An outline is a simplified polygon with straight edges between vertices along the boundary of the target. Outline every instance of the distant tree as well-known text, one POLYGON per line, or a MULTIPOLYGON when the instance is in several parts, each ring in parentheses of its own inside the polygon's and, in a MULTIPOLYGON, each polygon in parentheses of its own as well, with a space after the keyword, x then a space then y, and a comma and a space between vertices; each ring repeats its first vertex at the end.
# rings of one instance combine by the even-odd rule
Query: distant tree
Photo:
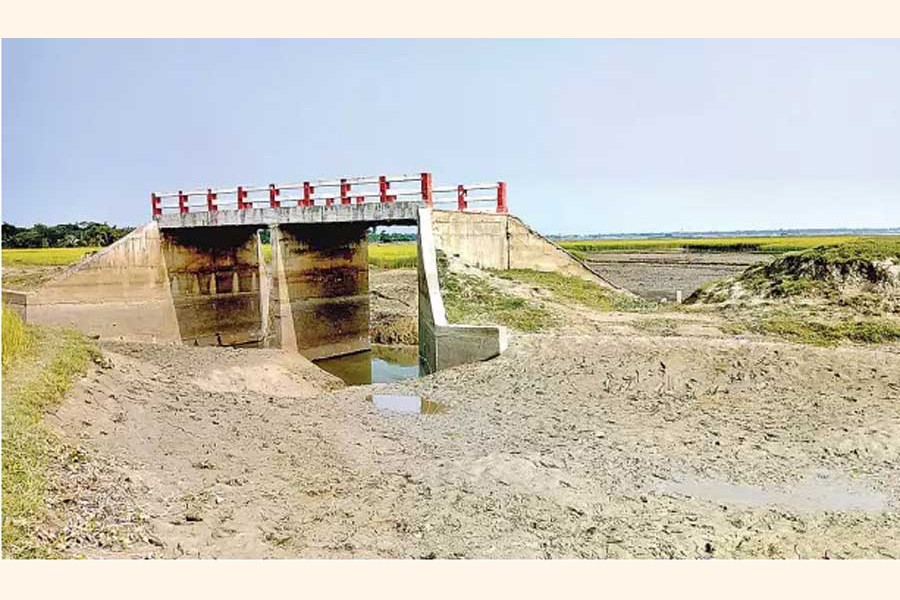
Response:
POLYGON ((14 248, 65 247, 106 246, 127 235, 134 228, 121 228, 104 223, 88 222, 80 222, 71 224, 62 224, 51 226, 37 224, 29 228, 18 227, 8 223, 3 223, 2 236, 3 247, 14 248))

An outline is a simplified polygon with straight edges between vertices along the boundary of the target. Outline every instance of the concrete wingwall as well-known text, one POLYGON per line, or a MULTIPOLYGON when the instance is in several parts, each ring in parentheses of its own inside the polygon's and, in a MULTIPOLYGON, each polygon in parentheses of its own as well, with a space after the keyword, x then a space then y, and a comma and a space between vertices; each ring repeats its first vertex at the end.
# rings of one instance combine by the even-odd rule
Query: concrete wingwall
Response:
POLYGON ((268 308, 263 301, 267 275, 255 227, 160 231, 155 221, 138 228, 120 240, 75 264, 34 292, 4 291, 4 303, 15 307, 30 322, 75 328, 87 334, 105 339, 209 345, 259 345, 265 335, 265 315, 268 308))
POLYGON ((427 208, 420 208, 418 216, 418 314, 419 360, 421 367, 427 374, 462 364, 481 361, 497 356, 507 348, 506 330, 500 326, 451 325, 447 321, 438 277, 435 232, 438 228, 434 226, 432 215, 437 211, 427 208))
POLYGON ((160 342, 180 342, 177 319, 162 252, 160 232, 155 222, 141 226, 120 240, 75 264, 34 292, 18 293, 4 291, 4 302, 14 301, 21 304, 29 322, 74 327, 88 334, 105 338, 160 342))
POLYGON ((516 269, 530 269, 539 271, 558 272, 577 277, 612 288, 618 288, 569 252, 544 237, 526 225, 517 217, 507 214, 447 211, 434 210, 433 215, 435 247, 449 255, 458 257, 465 263, 482 268, 503 270, 516 269))

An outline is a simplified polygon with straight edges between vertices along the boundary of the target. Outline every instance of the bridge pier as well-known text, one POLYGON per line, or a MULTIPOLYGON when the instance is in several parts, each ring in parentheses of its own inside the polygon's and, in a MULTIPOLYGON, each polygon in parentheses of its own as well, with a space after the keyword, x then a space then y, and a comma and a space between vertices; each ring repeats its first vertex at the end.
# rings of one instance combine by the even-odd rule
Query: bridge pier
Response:
POLYGON ((369 303, 367 223, 283 224, 272 226, 272 290, 270 298, 271 345, 287 349, 295 349, 309 359, 326 358, 370 349, 369 334, 369 303))
POLYGON ((265 338, 268 305, 261 301, 267 287, 265 263, 262 258, 257 225, 211 228, 188 228, 161 231, 161 252, 167 274, 177 325, 182 342, 189 345, 259 345, 265 338))

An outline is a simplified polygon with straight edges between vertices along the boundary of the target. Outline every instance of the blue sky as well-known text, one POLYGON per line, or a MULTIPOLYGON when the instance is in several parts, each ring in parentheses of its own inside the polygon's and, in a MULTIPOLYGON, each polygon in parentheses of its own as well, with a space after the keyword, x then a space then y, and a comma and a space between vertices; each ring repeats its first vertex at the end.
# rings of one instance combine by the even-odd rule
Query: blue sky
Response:
POLYGON ((133 225, 148 219, 150 191, 258 184, 328 177, 432 171, 438 185, 501 179, 508 182, 510 210, 545 233, 660 231, 763 228, 900 226, 900 40, 513 40, 507 41, 403 40, 95 40, 2 40, 2 168, 3 220, 19 224, 96 220, 133 225))

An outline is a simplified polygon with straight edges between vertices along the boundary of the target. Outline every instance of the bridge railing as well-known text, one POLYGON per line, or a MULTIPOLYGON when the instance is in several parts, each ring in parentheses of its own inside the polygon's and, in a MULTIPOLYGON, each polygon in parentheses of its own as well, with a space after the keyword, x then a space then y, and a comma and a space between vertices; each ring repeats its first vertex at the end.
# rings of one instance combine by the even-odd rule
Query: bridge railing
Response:
POLYGON ((508 213, 506 182, 494 182, 492 183, 483 183, 433 188, 434 200, 434 205, 455 203, 458 210, 463 211, 473 208, 482 212, 490 212, 490 207, 494 205, 497 213, 508 213), (480 194, 470 195, 470 192, 483 192, 480 194), (448 193, 452 197, 447 197, 448 193), (485 203, 490 203, 486 207, 485 203))
POLYGON ((506 186, 504 182, 433 188, 431 172, 413 175, 354 177, 257 186, 216 189, 212 188, 162 193, 151 193, 152 216, 156 219, 168 211, 184 214, 198 212, 214 212, 218 210, 244 210, 256 208, 302 207, 320 205, 331 206, 337 203, 342 205, 361 204, 368 202, 391 203, 401 201, 420 201, 430 206, 439 203, 455 202, 459 210, 467 210, 469 203, 496 202, 496 213, 507 213, 506 186), (494 195, 469 197, 469 191, 494 190, 494 195), (419 186, 395 188, 391 184, 409 184, 417 181, 419 186), (456 200, 446 198, 447 193, 456 193, 456 200))

